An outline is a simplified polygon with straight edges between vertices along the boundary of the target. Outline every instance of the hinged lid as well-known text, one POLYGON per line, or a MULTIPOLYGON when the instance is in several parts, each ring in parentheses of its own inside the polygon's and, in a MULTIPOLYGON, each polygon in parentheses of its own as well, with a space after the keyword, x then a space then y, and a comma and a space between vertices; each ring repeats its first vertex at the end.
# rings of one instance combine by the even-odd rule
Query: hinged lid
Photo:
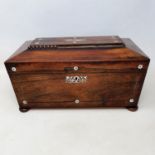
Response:
POLYGON ((72 48, 70 49, 79 48, 98 48, 112 48, 125 47, 125 46, 121 39, 117 36, 101 36, 97 37, 74 37, 56 38, 38 38, 32 41, 28 48, 31 49, 54 49, 56 48, 61 49, 65 49, 72 48))
POLYGON ((107 62, 112 62, 131 61, 129 62, 136 61, 148 61, 149 59, 131 40, 122 38, 121 39, 117 36, 99 36, 97 37, 76 37, 54 38, 39 38, 32 41, 28 41, 23 44, 6 62, 7 63, 42 63, 51 62, 49 63, 55 62, 53 63, 59 62, 57 63, 67 62, 71 63, 78 62, 82 63, 82 62, 86 63, 107 62))

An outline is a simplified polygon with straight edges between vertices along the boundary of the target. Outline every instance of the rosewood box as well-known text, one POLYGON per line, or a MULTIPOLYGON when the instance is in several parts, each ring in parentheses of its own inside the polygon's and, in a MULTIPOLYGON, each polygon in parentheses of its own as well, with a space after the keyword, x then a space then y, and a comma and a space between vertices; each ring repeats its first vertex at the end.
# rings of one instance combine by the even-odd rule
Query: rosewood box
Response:
POLYGON ((138 102, 150 59, 129 39, 121 38, 117 36, 100 36, 98 37, 76 37, 54 38, 38 38, 31 41, 27 41, 5 62, 6 68, 13 86, 19 105, 20 111, 24 112, 34 108, 91 108, 114 107, 124 107, 132 111, 138 110, 138 102))

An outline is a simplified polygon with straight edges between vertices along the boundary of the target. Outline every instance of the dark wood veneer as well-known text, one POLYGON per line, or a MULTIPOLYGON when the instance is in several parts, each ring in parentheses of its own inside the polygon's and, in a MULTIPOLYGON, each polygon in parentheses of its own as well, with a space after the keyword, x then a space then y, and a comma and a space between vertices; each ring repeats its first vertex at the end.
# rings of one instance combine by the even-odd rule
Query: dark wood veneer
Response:
POLYGON ((122 39, 116 36, 110 37, 99 37, 55 38, 38 39, 26 42, 5 62, 6 68, 10 77, 18 101, 20 111, 25 112, 33 108, 90 108, 113 107, 125 107, 132 111, 136 111, 138 108, 138 101, 149 63, 150 59, 129 39, 122 39), (87 81, 83 83, 65 83, 66 76, 87 76, 87 81), (74 66, 78 66, 78 70, 74 70, 74 66), (80 103, 75 103, 77 99, 80 103))

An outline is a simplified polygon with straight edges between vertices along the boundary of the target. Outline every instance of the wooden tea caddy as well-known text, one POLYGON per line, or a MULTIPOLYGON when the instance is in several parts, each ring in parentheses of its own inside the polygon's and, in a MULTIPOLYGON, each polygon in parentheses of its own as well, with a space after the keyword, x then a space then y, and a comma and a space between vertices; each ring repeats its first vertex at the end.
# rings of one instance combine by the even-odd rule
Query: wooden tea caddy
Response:
POLYGON ((120 38, 117 36, 100 36, 98 37, 75 37, 53 38, 38 38, 31 41, 27 41, 5 62, 6 68, 13 86, 19 105, 20 111, 24 112, 34 108, 91 108, 114 107, 124 107, 132 111, 138 110, 138 102, 149 63, 150 59, 129 39, 124 38, 120 38))

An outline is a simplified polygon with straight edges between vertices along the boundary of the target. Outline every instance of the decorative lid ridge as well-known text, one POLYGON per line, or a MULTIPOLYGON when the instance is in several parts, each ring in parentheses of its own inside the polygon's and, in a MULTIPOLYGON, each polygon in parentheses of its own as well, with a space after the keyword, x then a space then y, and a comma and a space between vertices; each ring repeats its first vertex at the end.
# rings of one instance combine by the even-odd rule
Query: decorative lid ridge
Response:
POLYGON ((28 48, 29 49, 62 49, 66 49, 87 48, 91 48, 95 49, 102 48, 118 48, 125 47, 125 45, 122 41, 118 36, 100 36, 96 37, 64 37, 54 38, 37 38, 32 41, 28 48))

